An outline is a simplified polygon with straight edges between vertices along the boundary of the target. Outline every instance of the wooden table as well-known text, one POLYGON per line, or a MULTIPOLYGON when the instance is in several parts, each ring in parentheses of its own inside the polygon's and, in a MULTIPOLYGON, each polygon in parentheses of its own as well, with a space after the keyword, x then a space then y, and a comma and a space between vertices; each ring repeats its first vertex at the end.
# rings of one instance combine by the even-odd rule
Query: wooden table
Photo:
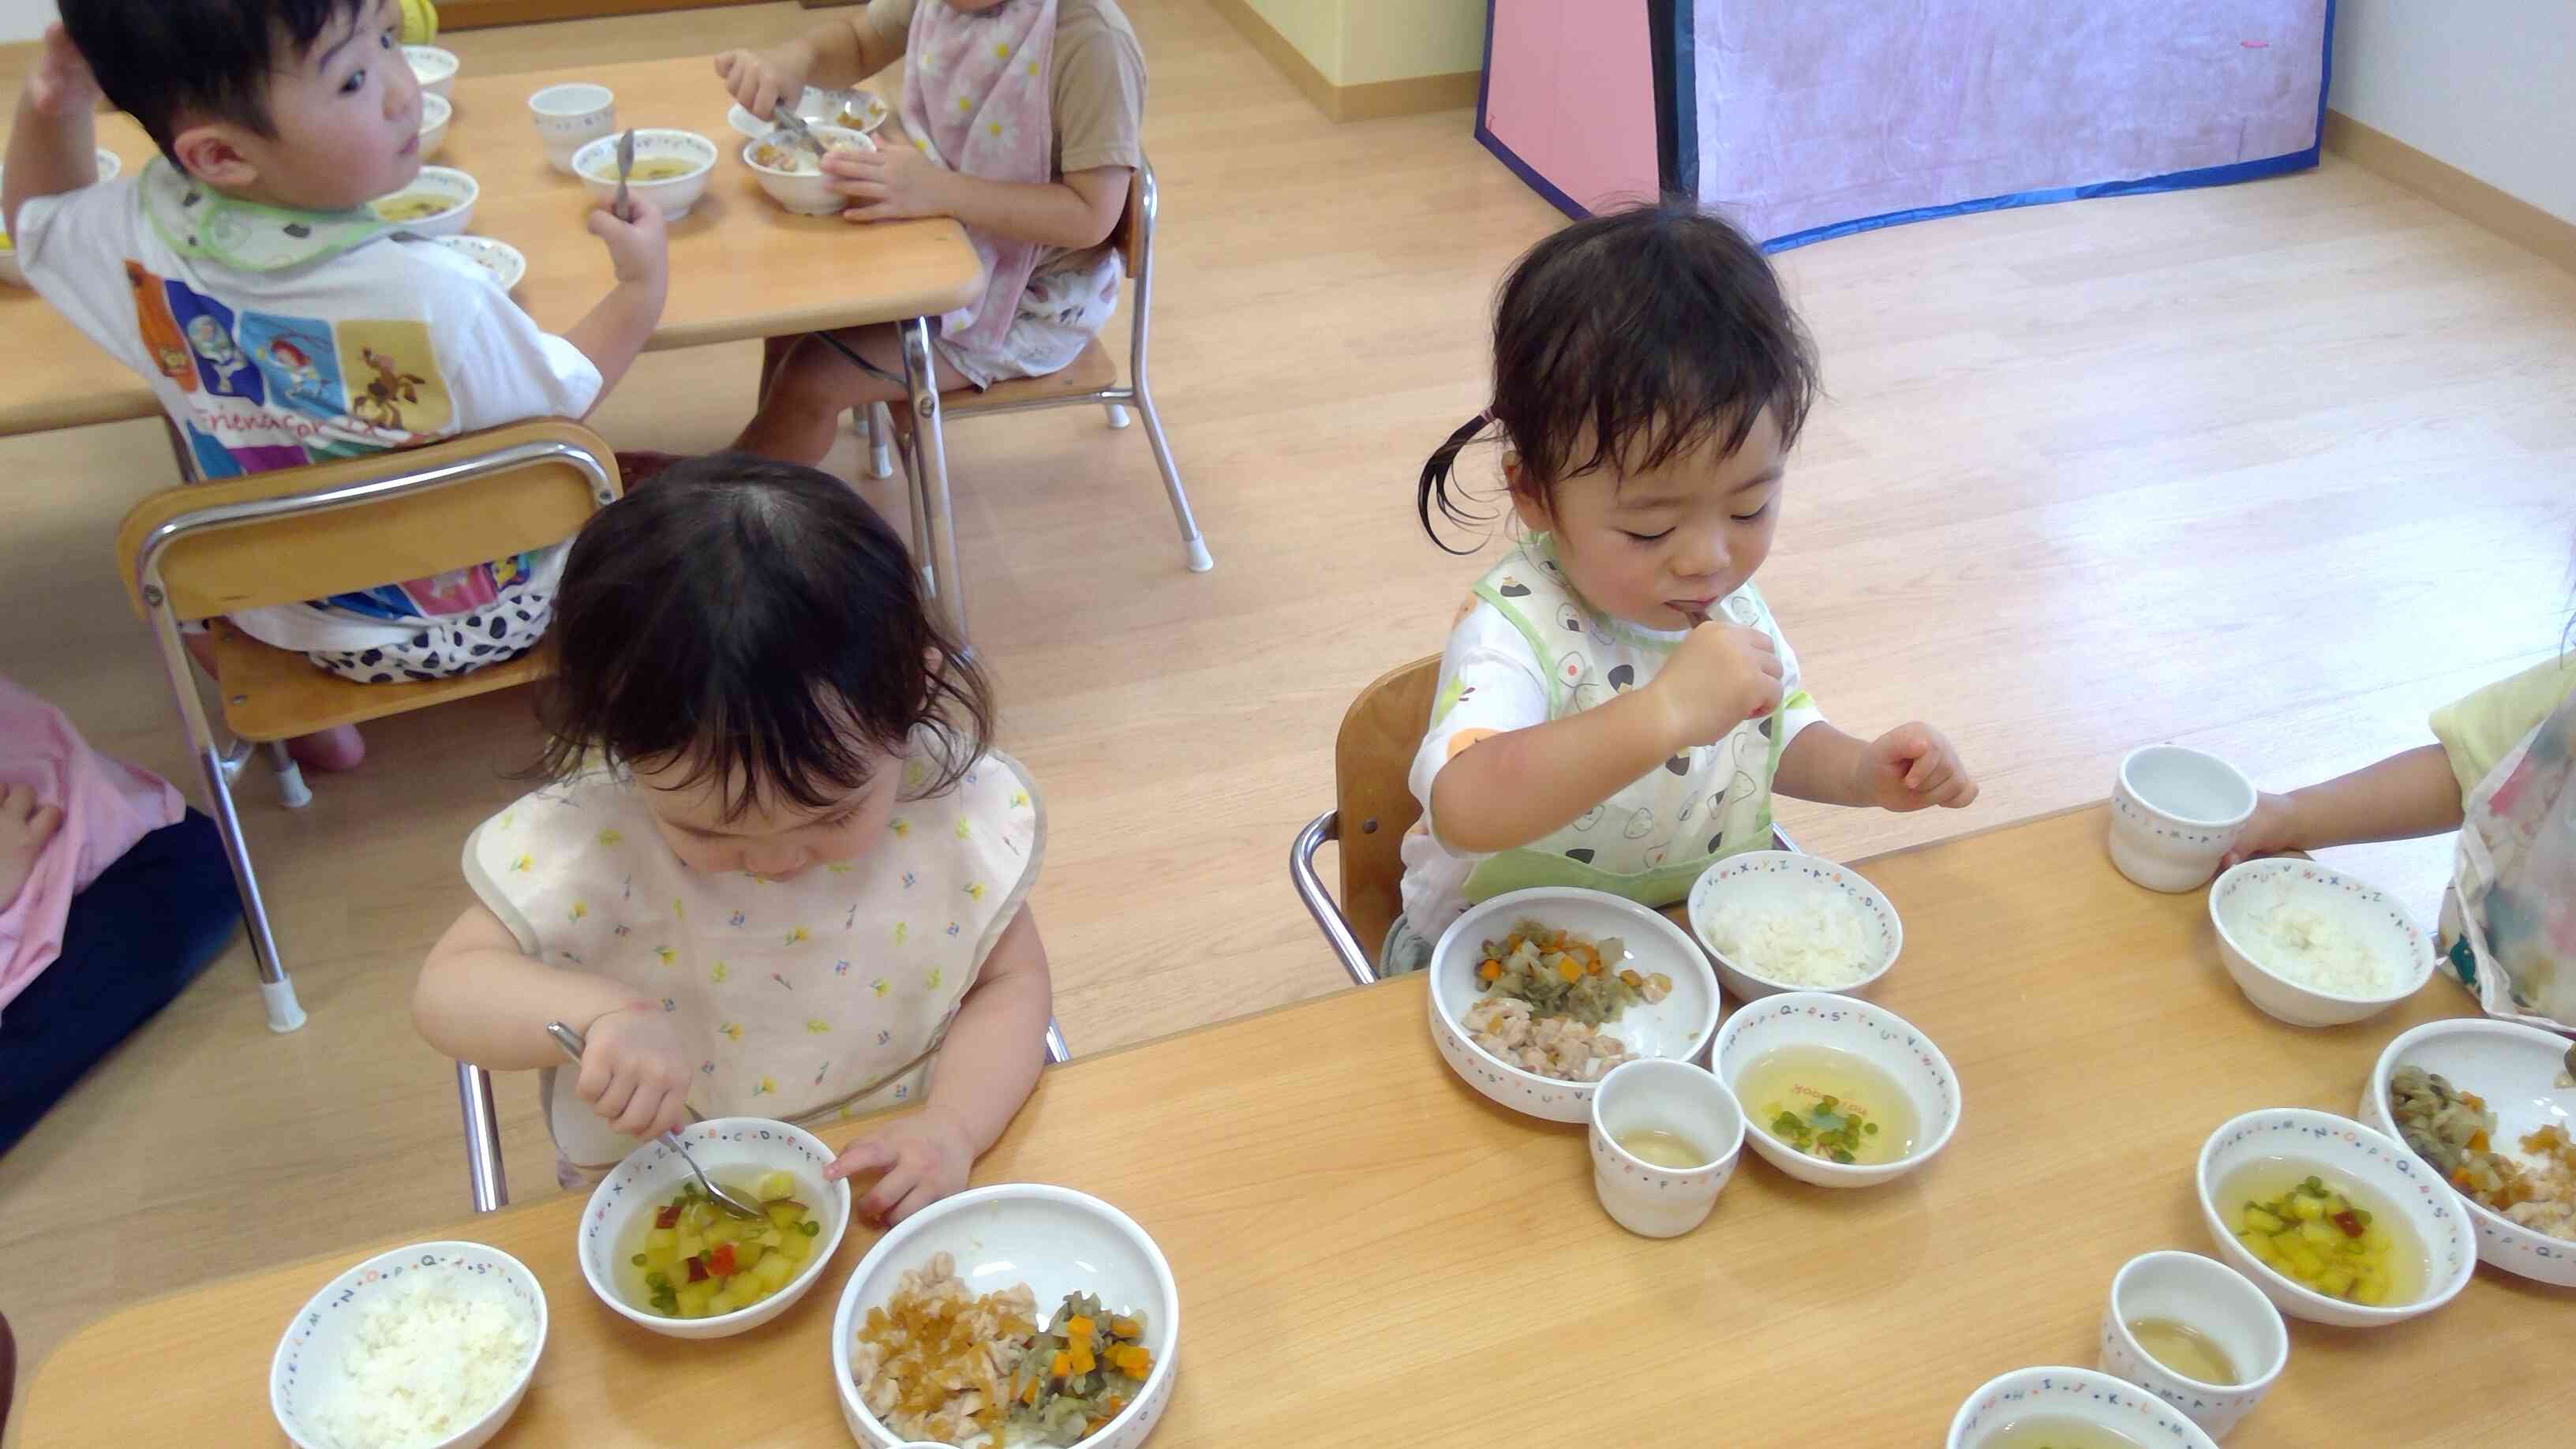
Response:
MULTIPOLYGON (((977 1179, 1058 1181, 1116 1201, 1155 1235, 1173 1263, 1186 1307, 1180 1383, 1157 1449, 1348 1446, 1937 1444, 1959 1402, 1989 1376, 2023 1365, 2094 1362, 2094 1333, 2112 1272, 2132 1254, 2167 1246, 2209 1250, 2190 1180, 2199 1142, 2225 1117, 2272 1104, 2347 1110, 2383 1042, 2409 1024, 2470 1009, 2466 996, 2440 980, 2375 1023, 2311 1032, 2261 1018, 2225 977, 2201 895, 2161 897, 2127 885, 2103 858, 2099 807, 1867 863, 1907 921, 1907 953, 1875 997, 1931 1032, 1959 1070, 1967 1098, 1961 1129, 1940 1160, 1888 1188, 1843 1194, 1794 1183, 1749 1154, 1708 1224, 1669 1243, 1625 1234, 1594 1203, 1582 1129, 1538 1123, 1491 1105, 1447 1072, 1426 1036, 1419 978, 1364 988, 1053 1069, 977 1179)), ((871 1239, 854 1230, 815 1291, 774 1325, 723 1344, 686 1344, 634 1330, 589 1297, 574 1260, 578 1199, 561 1196, 454 1227, 522 1257, 548 1286, 554 1328, 533 1390, 499 1445, 843 1444, 824 1346, 838 1290, 871 1239)), ((2372 1332, 2293 1324, 2290 1369, 2229 1446, 2557 1446, 2576 1417, 2576 1297, 2482 1267, 2461 1297, 2436 1315, 2372 1332)), ((395 1239, 121 1309, 73 1337, 38 1372, 25 1399, 22 1447, 275 1442, 264 1407, 268 1360, 289 1315, 332 1273, 395 1239)))

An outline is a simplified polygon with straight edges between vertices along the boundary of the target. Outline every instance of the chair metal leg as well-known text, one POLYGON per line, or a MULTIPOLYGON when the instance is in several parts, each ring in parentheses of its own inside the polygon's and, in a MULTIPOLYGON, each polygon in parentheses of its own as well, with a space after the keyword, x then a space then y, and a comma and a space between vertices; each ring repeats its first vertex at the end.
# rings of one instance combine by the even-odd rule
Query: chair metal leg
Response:
POLYGON ((1322 844, 1338 839, 1338 811, 1327 810, 1302 829, 1292 845, 1290 865, 1293 886, 1346 971, 1358 985, 1369 985, 1378 979, 1373 959, 1364 951, 1344 915, 1315 872, 1312 858, 1322 844))
POLYGON ((1136 409, 1142 414, 1148 441, 1165 485, 1181 534, 1189 570, 1193 572, 1205 572, 1213 569, 1213 560, 1195 520, 1169 449, 1157 411, 1141 374, 1135 379, 1136 409))
POLYGON ((478 1065, 459 1061, 455 1067, 462 1120, 470 1202, 475 1213, 489 1213, 509 1202, 490 1074, 478 1065))
POLYGON ((964 649, 970 644, 965 593, 957 562, 952 503, 945 461, 940 408, 928 317, 917 316, 901 323, 904 362, 914 412, 911 456, 918 494, 927 504, 919 510, 930 534, 924 562, 935 572, 937 597, 952 640, 964 649))
POLYGON ((889 407, 881 402, 868 407, 867 431, 870 453, 869 474, 874 479, 882 481, 893 477, 894 467, 892 436, 894 429, 889 407))
POLYGON ((910 522, 912 554, 921 579, 925 597, 936 600, 939 590, 939 580, 931 556, 932 543, 920 467, 914 440, 909 436, 899 435, 896 442, 897 458, 906 489, 908 518, 910 522))
POLYGON ((1115 403, 1105 404, 1108 426, 1116 430, 1124 430, 1130 426, 1132 419, 1127 409, 1122 405, 1115 403))
POLYGON ((1062 1064, 1070 1059, 1069 1047, 1057 1022, 1051 1017, 1046 1030, 1045 1045, 1047 1059, 1050 1064, 1062 1064))
POLYGON ((297 763, 292 757, 283 741, 271 741, 262 747, 275 774, 282 804, 286 809, 300 809, 309 805, 313 799, 297 763))

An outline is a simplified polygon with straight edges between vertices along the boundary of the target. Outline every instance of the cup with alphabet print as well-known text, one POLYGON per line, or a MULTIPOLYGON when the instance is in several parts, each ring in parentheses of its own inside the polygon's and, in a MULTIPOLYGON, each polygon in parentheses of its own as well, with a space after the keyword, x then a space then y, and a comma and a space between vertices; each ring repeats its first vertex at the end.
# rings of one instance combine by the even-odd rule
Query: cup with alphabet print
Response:
POLYGON ((1710 1214, 1716 1199, 1735 1171, 1745 1133, 1744 1116, 1732 1091, 1711 1072, 1690 1062, 1651 1058, 1626 1062, 1603 1077, 1590 1103, 1590 1143, 1596 1193, 1606 1212, 1620 1225, 1645 1237, 1668 1238, 1690 1233, 1710 1214))

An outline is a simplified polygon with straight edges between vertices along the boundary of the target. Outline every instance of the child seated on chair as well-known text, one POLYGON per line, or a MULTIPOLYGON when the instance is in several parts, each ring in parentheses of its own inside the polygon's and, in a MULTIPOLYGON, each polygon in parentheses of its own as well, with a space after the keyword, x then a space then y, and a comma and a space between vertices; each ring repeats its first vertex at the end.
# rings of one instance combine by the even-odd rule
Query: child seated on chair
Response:
POLYGON ((842 1153, 827 1175, 881 1174, 860 1211, 895 1220, 959 1189, 1034 1086, 1052 1006, 1048 962, 1026 899, 1040 866, 1045 828, 1035 786, 1015 760, 992 749, 988 683, 930 619, 904 544, 870 506, 828 474, 733 453, 685 461, 599 514, 577 537, 557 594, 543 787, 477 827, 465 848, 465 875, 478 898, 432 950, 418 982, 414 1019, 434 1047, 491 1069, 540 1069, 541 1098, 567 1186, 612 1167, 644 1136, 684 1125, 689 1105, 705 1115, 809 1119, 920 1104, 842 1153), (583 1064, 559 1076, 551 1021, 586 1035, 583 1064))
MULTIPOLYGON (((419 174, 420 89, 396 39, 405 16, 394 0, 62 0, 63 23, 48 30, 9 145, 2 205, 28 282, 91 339, 148 380, 202 480, 384 452, 537 416, 584 416, 633 361, 659 318, 666 276, 662 222, 648 205, 629 222, 595 211, 588 227, 608 247, 618 283, 565 337, 544 334, 474 261, 375 216, 366 203, 408 187, 419 174), (132 177, 97 186, 93 110, 101 93, 140 122, 162 152, 132 177)), ((242 632, 360 683, 447 677, 517 655, 542 634, 563 550, 559 546, 425 578, 233 616, 242 632)), ((355 764, 361 748, 351 728, 299 742, 297 758, 327 768, 355 764)))
MULTIPOLYGON (((879 0, 850 16, 830 19, 802 38, 766 51, 727 51, 714 64, 734 100, 764 118, 781 102, 793 107, 809 83, 847 86, 902 58, 903 96, 897 117, 877 133, 878 151, 837 153, 823 162, 849 200, 851 221, 952 215, 964 225, 987 274, 980 298, 941 318, 934 367, 942 390, 1055 373, 1073 362, 1115 309, 1123 265, 1109 239, 1143 159, 1139 138, 1145 79, 1142 49, 1115 0, 879 0)), ((766 456, 814 465, 829 451, 842 413, 854 407, 904 398, 902 350, 894 325, 770 341, 758 411, 736 446, 766 456)))
POLYGON ((1431 723, 1410 772, 1423 820, 1401 843, 1403 911, 1381 952, 1386 971, 1419 969, 1442 930, 1471 903, 1526 886, 1579 884, 1659 907, 1679 902, 1711 860, 1771 844, 1771 795, 1901 811, 1970 804, 1977 786, 1949 742, 1931 726, 1911 722, 1866 742, 1825 723, 1752 576, 1766 559, 1785 501, 1785 465, 1817 388, 1813 349, 1765 257, 1721 219, 1670 202, 1581 221, 1540 242, 1513 267, 1496 305, 1492 407, 1455 431, 1423 468, 1416 505, 1427 531, 1435 504, 1453 520, 1486 522, 1453 499, 1456 456, 1489 428, 1497 430, 1511 508, 1525 532, 1478 583, 1444 650, 1431 723))

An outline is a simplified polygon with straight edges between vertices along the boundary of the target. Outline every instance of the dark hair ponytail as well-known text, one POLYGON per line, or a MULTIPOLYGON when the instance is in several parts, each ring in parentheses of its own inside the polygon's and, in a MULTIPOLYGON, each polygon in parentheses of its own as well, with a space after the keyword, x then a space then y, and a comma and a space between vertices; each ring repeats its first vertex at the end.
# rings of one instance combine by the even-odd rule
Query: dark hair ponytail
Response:
POLYGON ((1494 515, 1473 513, 1462 508, 1450 490, 1458 455, 1494 422, 1491 412, 1481 413, 1457 429, 1427 460, 1419 478, 1416 510, 1427 535, 1444 551, 1463 556, 1475 552, 1475 548, 1454 548, 1439 536, 1431 515, 1435 500, 1442 515, 1454 522, 1471 526, 1492 522, 1494 515))

